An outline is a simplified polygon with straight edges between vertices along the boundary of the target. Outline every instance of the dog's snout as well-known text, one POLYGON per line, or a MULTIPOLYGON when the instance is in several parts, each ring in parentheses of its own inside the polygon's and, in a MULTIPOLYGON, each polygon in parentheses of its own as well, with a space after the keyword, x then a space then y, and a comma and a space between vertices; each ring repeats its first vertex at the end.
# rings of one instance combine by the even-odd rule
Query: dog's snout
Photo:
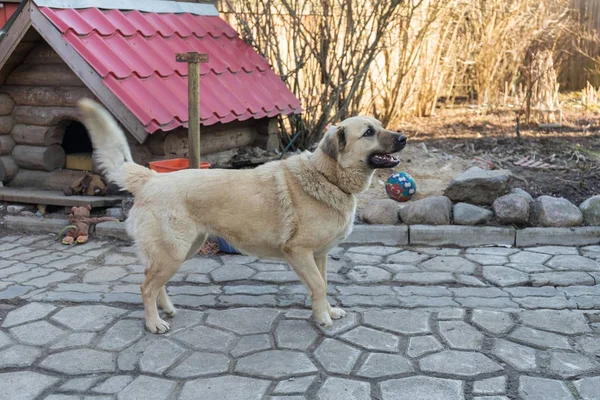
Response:
POLYGON ((406 136, 402 134, 398 134, 397 136, 396 134, 396 140, 397 142, 402 144, 406 144, 407 140, 407 138, 406 136))

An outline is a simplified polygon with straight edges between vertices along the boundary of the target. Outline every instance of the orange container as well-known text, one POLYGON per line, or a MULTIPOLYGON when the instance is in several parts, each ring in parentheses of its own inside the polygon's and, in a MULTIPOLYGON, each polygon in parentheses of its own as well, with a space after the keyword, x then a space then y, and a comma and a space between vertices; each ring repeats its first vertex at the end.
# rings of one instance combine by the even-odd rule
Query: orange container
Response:
MULTIPOLYGON (((172 172, 189 168, 189 159, 185 158, 179 158, 175 159, 151 162, 149 164, 149 168, 157 172, 162 173, 172 172)), ((207 162, 200 162, 200 169, 209 169, 211 166, 211 164, 207 162)))

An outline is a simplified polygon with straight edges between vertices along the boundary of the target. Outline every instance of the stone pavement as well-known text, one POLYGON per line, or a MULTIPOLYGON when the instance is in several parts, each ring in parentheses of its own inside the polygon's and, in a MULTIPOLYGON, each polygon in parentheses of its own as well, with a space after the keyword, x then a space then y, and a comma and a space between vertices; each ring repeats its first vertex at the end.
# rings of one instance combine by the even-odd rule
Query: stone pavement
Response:
POLYGON ((180 312, 171 321, 172 330, 167 335, 154 335, 144 330, 139 285, 144 274, 130 247, 120 242, 103 242, 95 239, 84 246, 64 247, 51 236, 15 236, 0 237, 0 399, 193 399, 212 400, 279 399, 492 400, 600 399, 600 277, 600 246, 515 249, 497 247, 461 249, 345 245, 334 250, 329 261, 330 301, 346 308, 348 316, 326 331, 312 324, 305 290, 287 266, 277 261, 238 256, 198 257, 186 262, 167 288, 180 312))

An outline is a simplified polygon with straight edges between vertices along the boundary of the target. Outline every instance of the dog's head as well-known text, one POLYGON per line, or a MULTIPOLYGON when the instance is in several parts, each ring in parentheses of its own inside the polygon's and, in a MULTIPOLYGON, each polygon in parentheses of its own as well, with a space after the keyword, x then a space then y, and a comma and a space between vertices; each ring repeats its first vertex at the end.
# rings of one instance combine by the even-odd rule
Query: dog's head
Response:
POLYGON ((405 147, 407 139, 405 135, 384 129, 380 121, 374 118, 363 116, 358 116, 346 119, 336 126, 330 127, 324 136, 319 146, 322 151, 337 161, 342 168, 354 168, 359 167, 371 169, 382 168, 392 168, 398 165, 400 161, 395 155, 405 147))

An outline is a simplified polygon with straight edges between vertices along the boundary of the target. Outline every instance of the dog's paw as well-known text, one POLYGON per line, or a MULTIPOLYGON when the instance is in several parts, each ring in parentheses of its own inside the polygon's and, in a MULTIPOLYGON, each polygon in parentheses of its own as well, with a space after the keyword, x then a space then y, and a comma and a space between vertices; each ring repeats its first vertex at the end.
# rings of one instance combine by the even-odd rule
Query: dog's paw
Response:
POLYGON ((313 313, 313 317, 316 323, 322 327, 328 329, 326 328, 330 328, 333 326, 333 322, 328 312, 322 312, 318 314, 313 313))
POLYGON ((331 318, 335 320, 338 319, 345 317, 347 313, 346 312, 346 311, 340 308, 335 307, 331 307, 329 311, 329 314, 331 318))
POLYGON ((167 316, 171 318, 176 316, 177 312, 177 308, 176 310, 173 306, 171 309, 163 309, 163 310, 166 315, 167 316))
POLYGON ((146 321, 146 326, 150 332, 160 334, 165 333, 170 330, 170 325, 165 321, 159 318, 157 320, 153 321, 146 321))

